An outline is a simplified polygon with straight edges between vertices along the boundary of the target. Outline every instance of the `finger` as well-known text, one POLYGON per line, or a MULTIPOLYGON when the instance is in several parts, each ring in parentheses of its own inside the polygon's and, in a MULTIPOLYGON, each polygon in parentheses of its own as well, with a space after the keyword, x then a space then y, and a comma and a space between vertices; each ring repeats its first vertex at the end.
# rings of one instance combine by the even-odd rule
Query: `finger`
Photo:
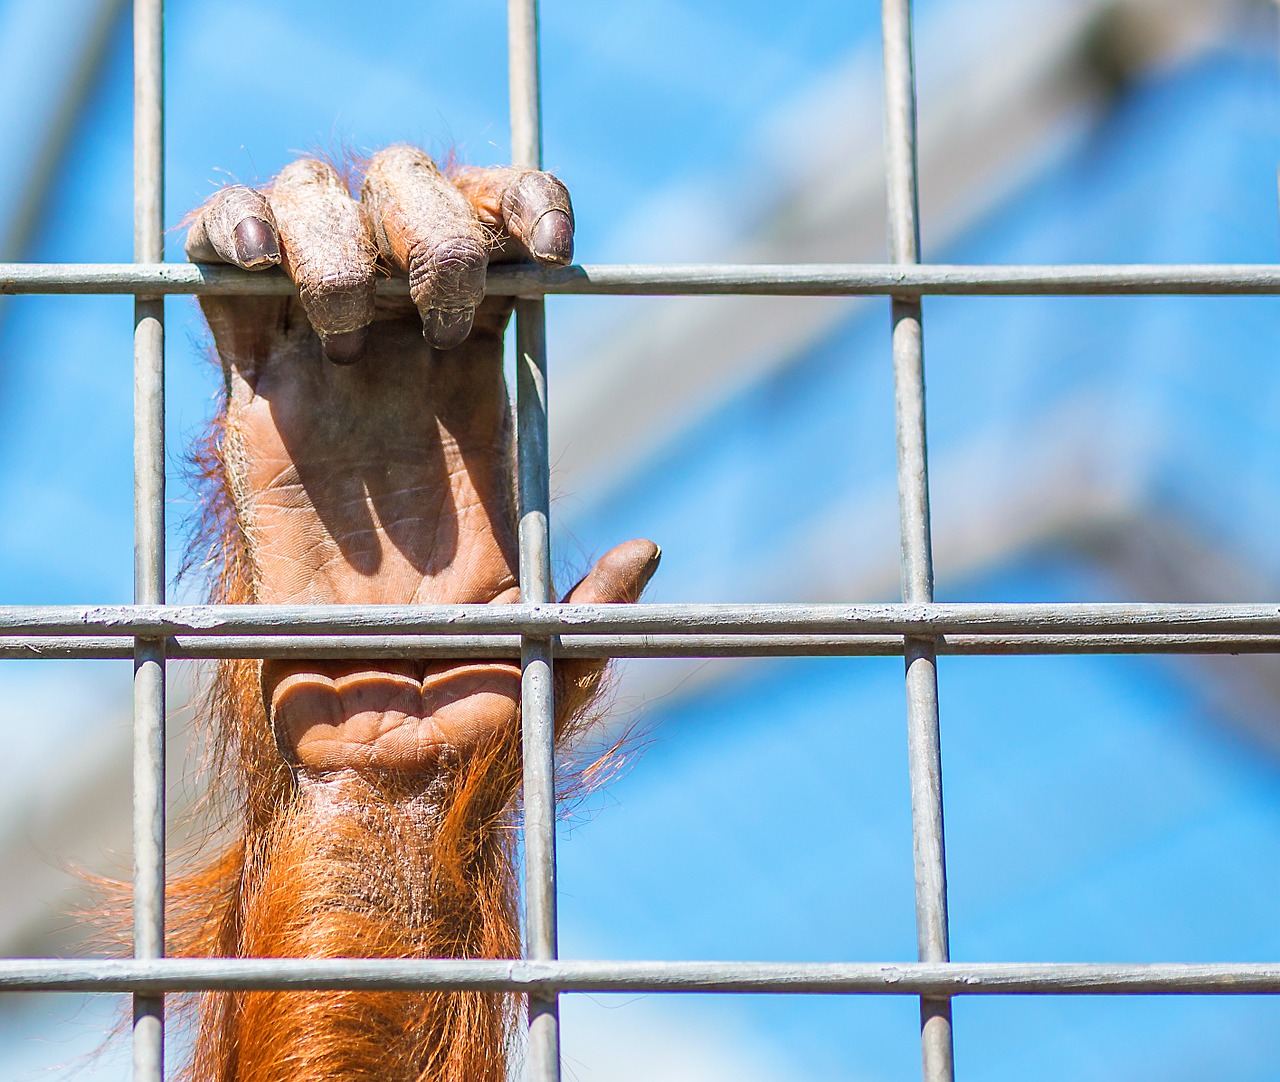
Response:
POLYGON ((223 188, 197 211, 186 240, 186 253, 192 262, 227 263, 248 270, 259 270, 279 264, 281 258, 275 217, 265 196, 253 189, 240 185, 223 188))
POLYGON ((562 266, 572 262, 574 243, 574 216, 568 191, 562 182, 550 173, 530 170, 469 168, 461 171, 455 177, 455 182, 471 204, 483 224, 498 231, 500 242, 513 241, 518 250, 512 253, 545 265, 562 266))
POLYGON ((351 197, 343 180, 329 164, 313 159, 301 159, 286 167, 276 178, 270 190, 270 202, 278 226, 283 266, 297 287, 300 301, 329 358, 336 363, 353 363, 363 353, 368 327, 374 316, 376 253, 360 204, 351 197))
MULTIPOLYGON (((658 567, 661 557, 661 548, 651 541, 636 539, 616 546, 603 556, 589 573, 564 596, 563 603, 582 604, 636 603, 658 567)), ((557 700, 556 709, 557 723, 561 724, 570 719, 592 699, 609 659, 575 659, 558 662, 556 666, 557 700)))
POLYGON ((484 230, 462 194, 445 178, 428 155, 408 145, 385 148, 373 158, 367 170, 361 194, 380 255, 397 271, 408 275, 410 295, 421 316, 426 339, 434 346, 443 350, 458 345, 469 335, 478 303, 483 299, 488 250, 484 230))
POLYGON ((575 604, 598 604, 635 603, 656 571, 661 560, 661 550, 654 542, 642 539, 635 539, 616 546, 599 559, 591 571, 566 594, 562 603, 575 604))

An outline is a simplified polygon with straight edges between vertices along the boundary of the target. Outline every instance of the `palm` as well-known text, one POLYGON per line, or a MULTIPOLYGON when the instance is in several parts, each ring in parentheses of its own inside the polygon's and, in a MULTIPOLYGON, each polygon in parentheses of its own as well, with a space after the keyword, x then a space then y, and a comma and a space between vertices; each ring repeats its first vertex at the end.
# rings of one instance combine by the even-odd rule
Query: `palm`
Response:
MULTIPOLYGON (((565 190, 548 174, 473 170, 452 184, 419 152, 402 147, 382 152, 370 164, 358 205, 330 167, 307 159, 285 169, 266 196, 245 188, 225 189, 201 210, 187 241, 193 259, 223 259, 251 270, 282 263, 298 287, 299 299, 205 298, 203 303, 228 380, 223 453, 250 569, 254 599, 263 603, 484 603, 518 601, 508 399, 502 375, 502 335, 511 303, 483 297, 484 270, 490 256, 567 263, 572 249, 572 216, 565 190), (374 302, 374 285, 379 266, 409 276, 411 301, 374 302)), ((445 663, 266 663, 262 678, 282 745, 304 765, 323 770, 353 765, 422 770, 447 746, 473 746, 515 723, 519 675, 511 664, 445 663)), ((657 562, 656 546, 634 541, 606 557, 575 600, 634 601, 657 562)))

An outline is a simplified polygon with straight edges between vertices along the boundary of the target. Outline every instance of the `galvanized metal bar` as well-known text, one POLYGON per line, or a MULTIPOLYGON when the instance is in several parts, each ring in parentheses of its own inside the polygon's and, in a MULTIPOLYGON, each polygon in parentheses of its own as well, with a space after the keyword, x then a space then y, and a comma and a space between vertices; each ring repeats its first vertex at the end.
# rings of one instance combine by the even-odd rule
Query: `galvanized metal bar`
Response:
MULTIPOLYGON (((161 958, 164 952, 165 768, 164 746, 165 698, 164 639, 139 637, 135 647, 133 746, 134 956, 141 961, 161 958)), ((164 298, 140 294, 135 301, 134 385, 135 602, 146 605, 161 605, 165 602, 164 347, 164 298)), ((164 261, 164 183, 163 0, 134 0, 134 166, 135 260, 148 263, 164 261)), ((133 1001, 133 1078, 139 1082, 162 1082, 164 1075, 164 995, 138 992, 133 1001)))
POLYGON ((0 961, 0 991, 125 992, 137 990, 153 993, 205 990, 320 990, 349 988, 392 991, 409 989, 503 991, 549 996, 558 993, 682 993, 904 995, 915 996, 1000 995, 1280 995, 1280 963, 959 963, 849 962, 836 963, 571 960, 343 959, 218 959, 99 960, 21 959, 0 961))
MULTIPOLYGON (((784 264, 622 264, 542 268, 529 265, 493 265, 487 272, 486 289, 490 295, 533 296, 548 294, 628 295, 895 296, 952 295, 1280 295, 1280 267, 1268 264, 1003 265, 784 264)), ((295 289, 281 271, 249 272, 224 266, 203 264, 64 264, 0 263, 0 294, 111 294, 290 295, 295 289)), ((389 279, 378 282, 379 297, 408 297, 407 281, 389 279)))
MULTIPOLYGON (((521 641, 526 950, 530 959, 545 961, 558 957, 555 785, 554 685, 551 638, 525 634, 521 641)), ((552 600, 549 542, 549 482, 546 345, 544 301, 524 295, 516 301, 517 440, 520 511, 519 532, 521 598, 524 603, 544 604, 552 600)), ((510 110, 513 166, 542 169, 542 134, 537 0, 508 0, 510 110)), ((531 1082, 557 1082, 561 1078, 558 997, 553 989, 528 995, 528 1077, 531 1082)))
MULTIPOLYGON (((948 962, 949 942, 939 714, 935 638, 908 637, 904 643, 910 788, 911 792, 918 956, 922 962, 948 962)), ((930 603, 933 599, 933 573, 927 459, 927 439, 921 298, 894 294, 891 304, 903 602, 930 603)), ((920 263, 916 105, 910 0, 882 0, 882 19, 885 84, 885 139, 890 260, 901 266, 920 263)), ((951 1082, 954 1076, 950 999, 921 997, 922 1072, 925 1082, 951 1082)))
POLYGON ((519 300, 516 305, 517 323, 516 346, 518 483, 520 501, 519 524, 519 569, 522 605, 544 606, 552 601, 549 542, 549 461, 548 457, 545 316, 542 301, 519 300))
MULTIPOLYGON (((0 607, 0 656, 135 656, 135 958, 127 961, 0 961, 0 989, 133 992, 135 1078, 163 1079, 163 994, 197 989, 418 988, 524 992, 530 1000, 530 1079, 559 1079, 559 992, 697 992, 920 995, 925 1080, 952 1079, 950 996, 966 994, 1280 994, 1280 965, 948 964, 936 653, 1280 652, 1280 606, 943 606, 933 605, 920 298, 925 295, 1280 294, 1280 269, 1270 265, 919 266, 910 0, 883 0, 892 265, 494 267, 487 282, 490 294, 518 296, 517 375, 520 470, 520 570, 523 604, 502 610, 481 606, 429 608, 164 606, 163 294, 286 294, 293 288, 282 275, 163 263, 163 0, 135 0, 135 264, 0 264, 0 293, 131 293, 135 295, 135 607, 0 607), (921 963, 557 962, 555 845, 553 661, 554 657, 849 655, 905 655, 921 963), (165 655, 172 656, 521 656, 525 770, 528 961, 411 960, 163 959, 165 655), (597 606, 550 605, 545 326, 540 294, 891 295, 903 550, 903 606, 647 606, 638 613, 597 606)), ((536 0, 510 0, 513 162, 534 168, 541 164, 536 0)), ((404 283, 385 283, 379 292, 403 294, 404 283)))
MULTIPOLYGON (((167 639, 166 656, 174 660, 241 658, 499 658, 520 659, 521 637, 514 635, 217 636, 181 635, 167 639)), ((642 635, 633 636, 569 635, 552 639, 552 657, 582 659, 633 658, 695 658, 903 656, 904 640, 902 636, 798 635, 642 635)), ((937 640, 937 653, 956 656, 1109 654, 1114 655, 1231 655, 1280 653, 1280 636, 1184 635, 950 635, 937 640)), ((0 639, 0 659, 49 660, 84 659, 120 659, 134 657, 134 639, 121 636, 66 638, 18 636, 0 639)))
POLYGON ((508 0, 509 96, 512 165, 521 168, 542 169, 542 131, 538 1, 534 0, 508 0))
POLYGON ((74 638, 120 635, 153 638, 174 636, 451 635, 526 635, 543 638, 559 635, 738 635, 925 636, 974 635, 1237 636, 1243 638, 1280 635, 1280 604, 1046 603, 933 603, 861 604, 647 604, 638 606, 555 604, 421 606, 337 605, 0 606, 0 638, 27 636, 74 638))

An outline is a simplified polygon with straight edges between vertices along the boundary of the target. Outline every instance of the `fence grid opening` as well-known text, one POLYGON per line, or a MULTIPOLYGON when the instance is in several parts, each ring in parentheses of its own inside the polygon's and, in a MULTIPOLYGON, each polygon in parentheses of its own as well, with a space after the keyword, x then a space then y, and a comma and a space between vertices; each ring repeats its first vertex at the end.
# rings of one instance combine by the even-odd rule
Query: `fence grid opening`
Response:
MULTIPOLYGON (((920 998, 923 1079, 946 1082, 954 1077, 950 1000, 957 995, 1060 994, 1280 994, 1280 964, 950 963, 937 664, 938 654, 1280 653, 1280 605, 1155 605, 938 604, 934 602, 925 410, 923 297, 929 295, 1280 294, 1280 269, 1266 265, 958 266, 920 263, 915 81, 910 0, 882 0, 889 264, 495 267, 488 274, 489 292, 516 296, 520 604, 508 606, 167 606, 164 561, 164 296, 171 294, 282 294, 293 288, 282 273, 248 273, 225 267, 164 264, 163 0, 134 0, 135 264, 0 264, 0 293, 115 293, 135 296, 135 604, 131 606, 0 606, 0 658, 134 658, 134 957, 122 961, 0 960, 0 990, 112 991, 133 993, 134 1077, 142 1082, 164 1079, 164 994, 205 989, 463 989, 524 992, 529 1002, 530 1082, 560 1079, 559 994, 588 992, 669 992, 903 995, 920 998), (553 667, 558 657, 870 656, 903 655, 919 957, 916 963, 808 963, 559 961, 557 950, 553 667), (302 653, 309 657, 512 657, 522 668, 526 960, 164 959, 164 738, 166 658, 286 657, 302 653), (889 298, 897 434, 902 603, 877 605, 556 605, 550 589, 547 357, 543 296, 558 293, 601 294, 882 295, 889 298)), ((508 0, 512 164, 539 169, 542 159, 537 0, 508 0)), ((405 293, 405 283, 382 283, 380 293, 405 293)))

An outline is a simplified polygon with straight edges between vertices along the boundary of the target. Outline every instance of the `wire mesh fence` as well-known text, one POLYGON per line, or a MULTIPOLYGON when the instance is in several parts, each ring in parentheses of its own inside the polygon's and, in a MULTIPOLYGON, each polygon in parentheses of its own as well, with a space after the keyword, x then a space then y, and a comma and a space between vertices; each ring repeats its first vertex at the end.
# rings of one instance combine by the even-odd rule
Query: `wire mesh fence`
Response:
MULTIPOLYGON (((133 293, 135 300, 135 605, 129 606, 0 607, 0 657, 134 657, 134 958, 121 961, 0 961, 0 990, 129 991, 134 997, 134 1076, 141 1081, 163 1079, 164 993, 206 989, 462 989, 523 992, 529 999, 529 1077, 535 1082, 560 1078, 559 995, 586 992, 676 992, 906 995, 920 999, 923 1077, 930 1082, 954 1077, 950 998, 961 994, 1280 994, 1279 965, 950 963, 936 656, 943 654, 1280 652, 1280 605, 1029 604, 939 604, 934 602, 925 405, 922 300, 925 295, 1140 294, 1280 294, 1280 270, 1267 265, 963 266, 920 264, 912 26, 909 0, 882 2, 890 264, 504 267, 489 271, 488 291, 516 296, 520 604, 508 606, 171 606, 164 604, 164 296, 170 294, 280 294, 293 288, 283 275, 163 263, 163 0, 135 0, 135 264, 0 264, 0 293, 133 293), (916 885, 918 963, 613 962, 557 960, 553 666, 557 657, 903 655, 916 885), (181 960, 164 958, 164 758, 165 664, 169 658, 274 657, 511 657, 522 662, 527 958, 523 960, 181 960), (885 295, 891 301, 903 602, 877 605, 556 605, 550 593, 545 294, 885 295)), ((513 164, 541 167, 537 0, 511 0, 508 14, 513 164)), ((406 285, 387 282, 379 290, 403 294, 406 285)))

